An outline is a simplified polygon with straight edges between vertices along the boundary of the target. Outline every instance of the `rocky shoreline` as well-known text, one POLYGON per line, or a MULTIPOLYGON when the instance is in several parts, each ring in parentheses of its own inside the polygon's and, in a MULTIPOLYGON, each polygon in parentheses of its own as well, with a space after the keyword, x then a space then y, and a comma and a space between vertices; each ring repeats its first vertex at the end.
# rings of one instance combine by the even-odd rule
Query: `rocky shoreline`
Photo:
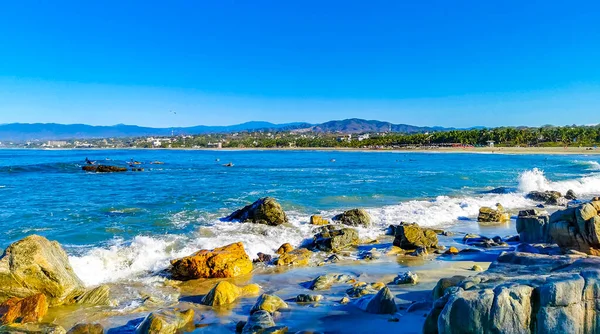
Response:
MULTIPOLYGON (((172 259, 170 267, 158 275, 152 285, 154 289, 132 281, 86 288, 73 271, 61 246, 40 236, 32 235, 9 246, 0 259, 0 333, 67 333, 112 333, 169 333, 192 332, 292 333, 344 332, 344 325, 349 332, 368 332, 375 326, 395 331, 434 333, 531 333, 564 332, 591 333, 599 332, 600 261, 596 256, 600 249, 600 202, 597 197, 586 203, 574 201, 574 195, 549 192, 528 195, 543 205, 567 205, 565 209, 550 214, 538 208, 520 211, 517 219, 514 237, 489 237, 423 228, 413 223, 400 223, 392 226, 376 240, 361 240, 356 228, 372 226, 371 219, 366 211, 356 208, 327 219, 316 215, 310 218, 315 236, 296 248, 282 240, 282 246, 273 254, 259 254, 253 262, 240 242, 213 249, 200 250, 186 257, 172 259), (135 291, 128 307, 116 308, 118 296, 135 291), (448 240, 458 240, 464 245, 460 248, 443 246, 448 240)), ((229 215, 224 220, 264 224, 274 229, 287 222, 287 215, 274 198, 263 198, 229 215)), ((494 208, 481 208, 478 219, 481 224, 507 224, 510 218, 500 204, 494 208)))

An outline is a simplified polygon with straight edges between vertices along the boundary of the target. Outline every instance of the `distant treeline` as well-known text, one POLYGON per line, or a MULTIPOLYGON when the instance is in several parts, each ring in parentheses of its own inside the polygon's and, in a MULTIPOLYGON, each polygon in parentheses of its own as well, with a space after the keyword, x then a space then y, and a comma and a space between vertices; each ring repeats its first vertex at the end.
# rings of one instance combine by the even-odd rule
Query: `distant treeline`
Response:
MULTIPOLYGON (((261 133, 249 133, 236 138, 222 136, 223 146, 234 148, 241 147, 262 147, 266 148, 285 147, 347 147, 351 148, 372 147, 381 147, 437 145, 445 145, 458 144, 463 145, 486 146, 490 140, 497 146, 590 146, 600 144, 600 126, 567 126, 563 127, 546 126, 538 128, 521 128, 507 127, 488 129, 454 130, 428 133, 412 134, 389 133, 371 134, 366 138, 358 139, 359 135, 353 135, 350 139, 348 135, 336 134, 300 134, 285 132, 267 134, 261 133)), ((173 143, 173 147, 190 146, 206 147, 215 137, 197 136, 181 142, 173 143)))

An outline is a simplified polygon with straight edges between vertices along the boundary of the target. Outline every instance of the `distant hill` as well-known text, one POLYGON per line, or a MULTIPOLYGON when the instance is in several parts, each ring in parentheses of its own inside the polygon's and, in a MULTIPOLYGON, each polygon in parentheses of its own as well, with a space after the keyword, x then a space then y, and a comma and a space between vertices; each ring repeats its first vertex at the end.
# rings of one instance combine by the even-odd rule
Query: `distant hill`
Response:
POLYGON ((112 126, 94 126, 82 124, 72 124, 68 125, 51 123, 16 123, 0 125, 0 141, 18 141, 41 140, 71 139, 110 138, 157 136, 182 135, 193 135, 215 133, 227 133, 247 131, 289 131, 294 130, 311 131, 319 133, 352 133, 383 132, 418 133, 450 130, 454 128, 432 127, 422 127, 403 124, 394 124, 384 121, 355 119, 337 120, 331 121, 320 124, 298 123, 275 124, 273 123, 256 121, 227 126, 202 126, 163 128, 154 128, 120 124, 112 126))

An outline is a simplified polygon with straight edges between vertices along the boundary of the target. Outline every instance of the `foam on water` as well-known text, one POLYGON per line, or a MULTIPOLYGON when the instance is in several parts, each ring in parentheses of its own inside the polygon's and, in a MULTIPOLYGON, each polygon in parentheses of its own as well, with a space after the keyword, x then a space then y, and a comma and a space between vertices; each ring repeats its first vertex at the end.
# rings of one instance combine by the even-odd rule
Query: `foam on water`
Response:
POLYGON ((555 190, 565 194, 568 190, 572 190, 577 194, 585 194, 583 195, 597 194, 600 188, 600 175, 590 175, 575 179, 571 179, 560 181, 552 181, 548 180, 543 171, 535 167, 534 169, 523 172, 519 177, 519 184, 518 189, 523 192, 540 191, 555 190))
POLYGON ((572 162, 576 163, 574 164, 586 166, 588 170, 596 171, 600 170, 600 164, 598 161, 586 160, 576 160, 572 162))

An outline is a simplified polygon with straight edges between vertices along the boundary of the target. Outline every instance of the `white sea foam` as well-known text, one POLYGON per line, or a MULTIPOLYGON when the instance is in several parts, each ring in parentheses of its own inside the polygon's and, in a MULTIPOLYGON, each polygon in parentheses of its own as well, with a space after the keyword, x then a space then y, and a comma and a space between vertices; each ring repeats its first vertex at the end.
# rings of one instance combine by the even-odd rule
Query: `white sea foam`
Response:
POLYGON ((590 170, 596 171, 600 170, 600 164, 598 161, 588 160, 574 160, 576 161, 572 161, 576 164, 587 166, 587 169, 590 170))
POLYGON ((519 177, 519 182, 518 189, 523 192, 555 190, 564 193, 571 189, 577 194, 596 194, 600 189, 600 175, 590 175, 579 178, 560 181, 549 181, 542 170, 535 168, 531 170, 523 172, 519 177))

